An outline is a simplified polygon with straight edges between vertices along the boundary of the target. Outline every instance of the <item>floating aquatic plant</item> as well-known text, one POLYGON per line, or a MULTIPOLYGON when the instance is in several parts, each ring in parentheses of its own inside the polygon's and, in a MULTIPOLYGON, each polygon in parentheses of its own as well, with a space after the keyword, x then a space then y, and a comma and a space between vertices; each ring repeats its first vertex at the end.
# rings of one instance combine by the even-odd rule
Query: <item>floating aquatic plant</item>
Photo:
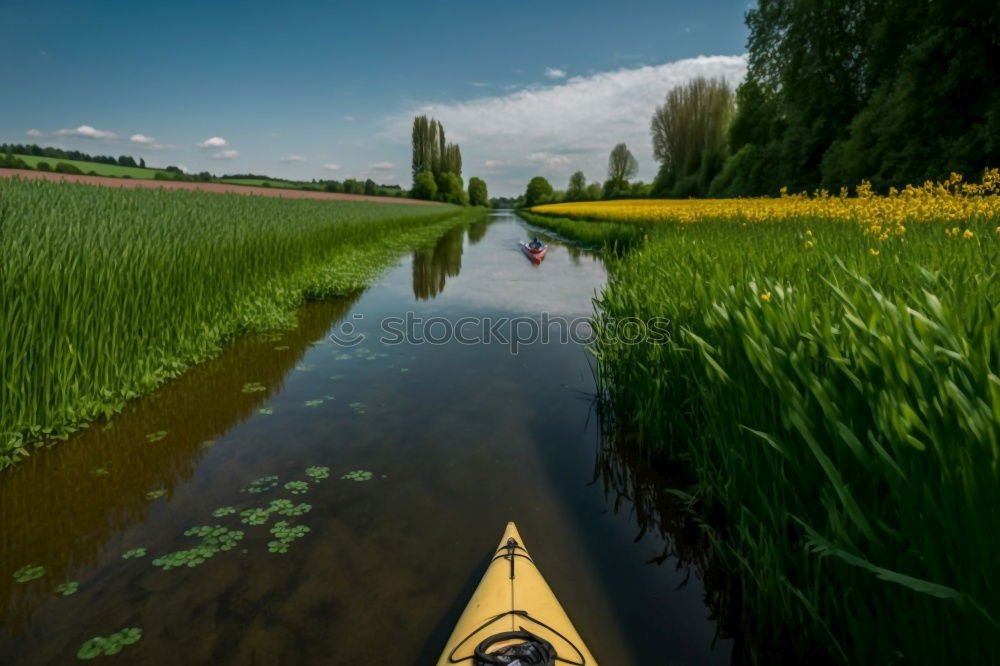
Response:
POLYGON ((334 400, 335 398, 335 396, 328 394, 327 394, 324 396, 326 400, 334 400))
POLYGON ((277 484, 279 476, 273 475, 258 478, 254 480, 245 488, 240 492, 256 493, 260 493, 268 491, 274 488, 277 484))
POLYGON ((310 531, 310 527, 302 525, 292 526, 285 521, 279 521, 269 530, 276 539, 268 542, 268 550, 272 553, 283 554, 287 552, 290 544, 295 540, 302 537, 310 531))
POLYGON ((284 499, 279 499, 271 502, 269 506, 270 513, 276 513, 283 516, 299 516, 310 511, 312 506, 307 503, 293 504, 290 500, 284 499))
POLYGON ((69 596, 76 593, 79 587, 79 583, 76 581, 71 581, 58 584, 54 591, 62 596, 69 596))
POLYGON ((147 434, 145 437, 148 442, 156 442, 161 440, 167 436, 168 431, 163 430, 147 434))
POLYGON ((97 467, 90 470, 90 474, 95 477, 102 476, 106 476, 109 474, 109 470, 105 467, 97 467))
POLYGON ((142 636, 142 629, 133 627, 123 629, 107 637, 94 637, 83 643, 77 654, 78 659, 89 660, 102 655, 112 656, 119 653, 125 647, 139 641, 142 636))
POLYGON ((231 506, 224 506, 214 510, 212 514, 213 517, 220 518, 225 516, 234 514, 237 510, 231 506))
POLYGON ((399 371, 402 373, 406 373, 410 370, 409 369, 405 367, 401 367, 399 371))
POLYGON ((154 500, 164 496, 167 491, 161 488, 152 490, 146 493, 145 496, 148 500, 154 500))
POLYGON ((365 409, 365 403, 358 401, 356 401, 349 404, 352 410, 359 414, 364 414, 366 410, 365 409))
POLYGON ((262 415, 272 415, 273 413, 273 409, 269 407, 259 408, 258 413, 262 415))
POLYGON ((294 495, 305 494, 308 490, 309 487, 307 482, 303 481, 289 481, 283 487, 294 495))
POLYGON ((190 549, 173 552, 153 560, 153 565, 166 570, 183 566, 194 567, 202 563, 219 552, 231 550, 244 536, 244 532, 237 530, 230 530, 222 526, 217 525, 213 526, 198 526, 185 531, 183 535, 198 537, 202 539, 201 543, 190 549))
POLYGON ((326 466, 311 466, 305 469, 306 475, 311 478, 314 483, 319 483, 321 480, 329 478, 330 474, 330 468, 326 466))
POLYGON ((299 363, 295 368, 296 371, 303 372, 308 372, 313 370, 314 365, 305 363, 299 363))
POLYGON ((266 386, 259 382, 252 382, 244 384, 242 388, 242 392, 245 393, 262 392, 266 390, 266 386))
POLYGON ((290 346, 286 345, 278 345, 280 346, 275 346, 274 349, 276 351, 286 351, 290 349, 290 346))
POLYGON ((355 470, 347 473, 340 477, 344 480, 349 480, 357 482, 370 481, 373 477, 373 473, 365 470, 355 470))
POLYGON ((45 567, 38 565, 27 565, 14 572, 13 577, 17 583, 25 583, 39 578, 45 574, 45 567))
POLYGON ((122 559, 127 559, 140 558, 145 557, 147 553, 147 549, 142 547, 138 548, 132 549, 126 552, 122 555, 122 559))
POLYGON ((320 399, 315 399, 313 400, 309 400, 304 403, 304 406, 309 407, 316 407, 323 404, 324 400, 320 399))
POLYGON ((271 511, 267 508, 252 508, 242 511, 240 514, 242 523, 250 525, 261 525, 266 523, 270 517, 271 511))

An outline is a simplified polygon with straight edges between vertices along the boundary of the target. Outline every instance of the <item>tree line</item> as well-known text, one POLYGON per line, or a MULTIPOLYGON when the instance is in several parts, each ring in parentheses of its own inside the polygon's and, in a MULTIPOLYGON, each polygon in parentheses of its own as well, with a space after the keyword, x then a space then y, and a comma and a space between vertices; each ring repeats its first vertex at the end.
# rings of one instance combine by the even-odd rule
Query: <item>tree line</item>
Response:
POLYGON ((44 147, 34 144, 6 144, 0 144, 0 153, 26 155, 56 159, 81 161, 120 166, 146 168, 144 159, 140 158, 138 162, 131 156, 123 155, 116 158, 111 156, 93 155, 74 150, 67 150, 51 147, 44 147))
POLYGON ((412 152, 411 167, 413 182, 411 196, 419 199, 432 200, 461 205, 488 206, 488 195, 485 181, 476 177, 470 178, 468 192, 464 188, 462 173, 463 165, 460 147, 456 144, 447 142, 444 125, 435 119, 423 115, 414 117, 412 131, 412 152))
POLYGON ((524 194, 524 204, 647 196, 668 198, 776 195, 785 187, 792 191, 838 190, 868 180, 879 190, 946 178, 952 171, 976 178, 988 167, 1000 165, 1000 6, 995 2, 904 2, 900 0, 762 0, 745 15, 749 32, 747 77, 735 90, 725 80, 698 78, 670 90, 650 119, 652 152, 660 167, 651 186, 628 183, 633 174, 624 143, 613 149, 604 186, 588 184, 582 172, 574 173, 565 191, 554 191, 545 179, 534 179, 524 194))

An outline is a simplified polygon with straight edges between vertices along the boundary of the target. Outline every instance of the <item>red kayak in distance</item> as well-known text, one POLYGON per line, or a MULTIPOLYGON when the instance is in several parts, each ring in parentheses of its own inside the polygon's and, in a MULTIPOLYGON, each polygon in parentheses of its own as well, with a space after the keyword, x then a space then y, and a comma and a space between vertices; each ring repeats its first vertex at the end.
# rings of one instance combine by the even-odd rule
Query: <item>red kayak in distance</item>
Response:
POLYGON ((543 244, 540 248, 533 248, 527 243, 522 242, 521 245, 522 251, 536 264, 541 262, 547 252, 548 246, 543 244))

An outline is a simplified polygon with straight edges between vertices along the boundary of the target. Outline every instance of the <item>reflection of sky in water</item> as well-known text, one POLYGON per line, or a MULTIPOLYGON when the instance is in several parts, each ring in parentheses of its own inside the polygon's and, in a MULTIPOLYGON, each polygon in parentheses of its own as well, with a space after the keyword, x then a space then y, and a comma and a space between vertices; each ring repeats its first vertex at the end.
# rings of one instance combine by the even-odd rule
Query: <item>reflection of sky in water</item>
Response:
MULTIPOLYGON (((540 265, 535 266, 523 254, 517 243, 528 238, 532 232, 522 221, 511 214, 502 214, 494 217, 486 232, 490 243, 470 243, 463 238, 460 258, 439 256, 439 261, 462 266, 457 276, 447 277, 445 286, 427 306, 430 310, 469 313, 481 311, 520 314, 547 312, 554 315, 587 316, 593 312, 591 300, 595 295, 595 286, 605 284, 606 274, 602 262, 594 257, 571 252, 570 248, 551 242, 549 252, 540 265)), ((412 297, 414 286, 403 279, 404 273, 398 272, 395 280, 387 280, 385 286, 395 295, 412 297)), ((453 244, 451 252, 460 250, 453 244)))

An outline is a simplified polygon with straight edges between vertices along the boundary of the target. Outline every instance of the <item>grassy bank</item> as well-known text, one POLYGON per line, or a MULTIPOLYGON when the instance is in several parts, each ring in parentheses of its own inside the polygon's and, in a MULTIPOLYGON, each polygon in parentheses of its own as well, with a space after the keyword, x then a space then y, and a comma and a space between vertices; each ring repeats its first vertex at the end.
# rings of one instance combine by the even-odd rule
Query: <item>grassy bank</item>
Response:
POLYGON ((634 247, 642 241, 644 230, 639 225, 618 223, 607 221, 587 221, 553 215, 544 215, 522 210, 517 213, 532 224, 548 230, 588 248, 599 249, 607 246, 625 250, 634 247))
MULTIPOLYGON (((946 187, 925 197, 788 203, 802 208, 790 216, 761 213, 775 202, 723 202, 710 214, 668 204, 681 215, 644 216, 638 211, 622 220, 650 233, 642 247, 611 263, 609 284, 596 305, 598 377, 622 435, 639 448, 687 462, 697 482, 683 491, 703 517, 717 554, 742 579, 743 633, 761 664, 794 647, 818 646, 840 663, 989 663, 997 658, 995 638, 1000 630, 1000 562, 992 539, 1000 527, 1000 365, 1000 205, 995 194, 946 187), (667 344, 628 344, 614 339, 614 323, 628 317, 667 317, 672 338, 667 344)), ((610 220, 615 216, 590 208, 586 217, 610 220)), ((552 205, 547 214, 582 213, 552 205)))
POLYGON ((278 199, 158 190, 127 190, 0 178, 0 300, 5 304, 0 325, 0 369, 5 397, 0 406, 0 469, 27 453, 27 443, 67 433, 98 416, 118 411, 125 400, 149 392, 193 363, 217 353, 222 342, 241 332, 289 325, 301 300, 357 291, 404 251, 431 240, 469 216, 481 214, 451 207, 278 199))
POLYGON ((163 170, 135 167, 130 167, 93 162, 27 155, 15 155, 32 169, 37 169, 38 163, 47 163, 51 169, 61 162, 77 167, 83 174, 91 174, 110 177, 125 177, 139 179, 154 179, 158 173, 168 174, 163 170))

